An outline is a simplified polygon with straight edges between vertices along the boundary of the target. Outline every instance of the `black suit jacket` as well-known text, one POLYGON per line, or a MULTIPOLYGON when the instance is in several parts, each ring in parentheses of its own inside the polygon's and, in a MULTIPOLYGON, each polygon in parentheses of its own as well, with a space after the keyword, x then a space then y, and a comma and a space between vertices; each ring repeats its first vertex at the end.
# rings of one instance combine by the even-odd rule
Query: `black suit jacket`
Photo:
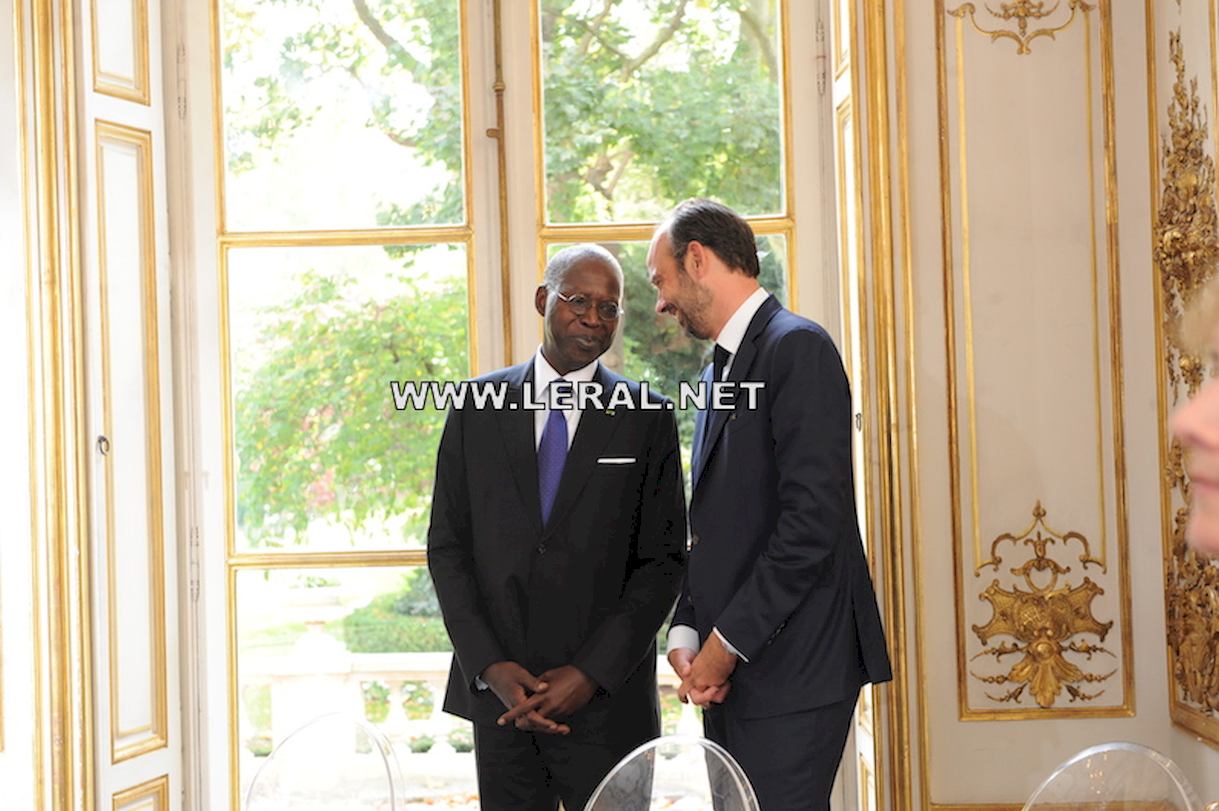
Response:
MULTIPOLYGON (((428 547, 429 566, 455 654, 445 701, 445 711, 488 725, 506 710, 491 690, 479 690, 474 681, 492 662, 514 660, 534 674, 562 665, 575 665, 600 685, 594 700, 571 719, 572 736, 624 734, 642 741, 659 734, 654 639, 676 597, 685 560, 685 508, 675 419, 666 399, 652 394, 648 400, 662 410, 584 408, 568 456, 548 526, 541 526, 533 411, 522 409, 522 385, 533 378, 533 361, 486 375, 479 382, 506 384, 510 389, 504 410, 455 409, 449 413, 439 448, 428 547), (605 458, 635 459, 627 464, 598 462, 605 458)), ((599 366, 594 379, 606 388, 618 383, 628 385, 638 405, 639 386, 599 366)))
POLYGON ((891 672, 876 601, 856 519, 851 454, 851 404, 847 378, 834 343, 819 325, 785 310, 772 295, 754 315, 731 366, 729 380, 762 382, 756 410, 748 410, 744 396, 737 397, 735 411, 701 411, 696 423, 692 497, 690 507, 691 546, 688 569, 673 622, 696 627, 704 641, 714 626, 749 662, 738 664, 724 709, 749 717, 762 717, 815 708, 853 697, 863 683, 889 681, 891 672))

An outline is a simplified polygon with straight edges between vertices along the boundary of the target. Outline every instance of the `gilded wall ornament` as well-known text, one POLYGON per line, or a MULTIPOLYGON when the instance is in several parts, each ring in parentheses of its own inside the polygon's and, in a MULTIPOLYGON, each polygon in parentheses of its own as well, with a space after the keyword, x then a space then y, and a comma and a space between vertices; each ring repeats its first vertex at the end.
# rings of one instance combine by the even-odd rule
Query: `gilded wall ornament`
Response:
POLYGON ((1056 34, 1067 29, 1074 21, 1078 12, 1082 11, 1087 14, 1096 8, 1082 0, 1069 0, 1070 16, 1060 25, 1029 30, 1030 21, 1037 21, 1051 16, 1062 4, 1060 0, 1047 9, 1047 3, 1033 0, 1015 0, 1011 2, 1001 2, 997 11, 985 3, 986 11, 995 19, 1016 22, 1016 30, 1001 28, 988 29, 980 25, 976 19, 977 6, 969 1, 955 9, 946 11, 950 15, 963 19, 967 18, 974 29, 984 35, 989 36, 992 42, 1002 38, 1011 39, 1017 43, 1017 55, 1031 54, 1030 46, 1032 41, 1039 37, 1054 39, 1056 34))
MULTIPOLYGON (((1195 393, 1205 378, 1206 364, 1182 345, 1178 334, 1182 314, 1214 272, 1219 255, 1219 230, 1217 226, 1214 161, 1207 153, 1210 136, 1206 113, 1198 97, 1196 77, 1187 82, 1184 55, 1178 31, 1169 34, 1169 54, 1175 73, 1172 99, 1167 110, 1169 131, 1161 144, 1162 175, 1153 254, 1160 279, 1165 372, 1172 403, 1195 393)), ((1173 515, 1165 550, 1165 590, 1167 635, 1173 684, 1170 705, 1172 719, 1219 745, 1219 564, 1196 555, 1184 541, 1191 490, 1181 446, 1173 440, 1167 450, 1165 509, 1173 515)))
POLYGON ((1015 685, 1001 695, 987 694, 994 702, 1022 704, 1026 690, 1043 710, 1053 707, 1064 689, 1072 702, 1091 702, 1105 691, 1087 692, 1081 685, 1103 683, 1117 672, 1116 668, 1106 673, 1091 672, 1066 658, 1070 652, 1090 663, 1097 654, 1116 656, 1102 645, 1114 621, 1102 622, 1093 615, 1092 602, 1105 591, 1087 576, 1077 587, 1065 582, 1059 587, 1060 577, 1073 569, 1049 557, 1049 546, 1061 544, 1063 552, 1071 541, 1083 547, 1078 559, 1085 570, 1090 565, 1101 567, 1093 557, 1088 540, 1078 532, 1057 533, 1045 523, 1046 513, 1039 500, 1033 510, 1033 523, 1019 533, 1004 533, 993 540, 990 564, 997 572, 1003 559, 997 553, 1003 542, 1031 548, 1034 555, 1009 572, 1023 579, 1026 589, 1017 584, 1005 589, 996 578, 978 597, 992 606, 992 618, 983 626, 971 625, 984 647, 972 660, 991 655, 1000 664, 1006 656, 1023 655, 1006 673, 982 676, 970 670, 972 676, 983 683, 1015 685), (1009 637, 1015 640, 989 646, 994 637, 1009 637), (1086 637, 1096 637, 1097 644, 1088 641, 1086 637))

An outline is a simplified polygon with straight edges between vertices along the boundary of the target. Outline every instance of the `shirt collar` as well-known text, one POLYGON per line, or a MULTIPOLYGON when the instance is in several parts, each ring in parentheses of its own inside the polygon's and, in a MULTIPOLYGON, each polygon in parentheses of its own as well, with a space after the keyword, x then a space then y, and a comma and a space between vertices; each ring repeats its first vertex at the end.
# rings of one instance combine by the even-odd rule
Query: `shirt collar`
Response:
MULTIPOLYGON (((544 357, 544 356, 540 345, 534 356, 534 383, 535 391, 540 394, 560 375, 544 357)), ((562 376, 565 380, 576 382, 587 382, 593 380, 596 370, 599 361, 595 360, 584 367, 572 371, 562 376)))
POLYGON ((725 324, 716 339, 716 344, 722 347, 731 355, 735 355, 738 351, 751 321, 756 313, 771 295, 763 288, 759 286, 737 309, 725 324))

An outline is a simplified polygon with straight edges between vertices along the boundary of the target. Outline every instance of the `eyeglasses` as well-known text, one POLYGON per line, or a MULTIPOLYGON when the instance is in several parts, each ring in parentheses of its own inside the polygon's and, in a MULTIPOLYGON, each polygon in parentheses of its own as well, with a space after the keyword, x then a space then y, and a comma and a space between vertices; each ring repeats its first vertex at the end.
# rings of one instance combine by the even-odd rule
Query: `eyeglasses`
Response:
MULTIPOLYGON (((567 296, 555 289, 554 294, 564 302, 578 317, 587 313, 593 304, 588 297, 582 294, 567 296)), ((624 311, 616 301, 602 300, 596 303, 597 312, 601 319, 607 321, 613 321, 620 317, 624 311)))

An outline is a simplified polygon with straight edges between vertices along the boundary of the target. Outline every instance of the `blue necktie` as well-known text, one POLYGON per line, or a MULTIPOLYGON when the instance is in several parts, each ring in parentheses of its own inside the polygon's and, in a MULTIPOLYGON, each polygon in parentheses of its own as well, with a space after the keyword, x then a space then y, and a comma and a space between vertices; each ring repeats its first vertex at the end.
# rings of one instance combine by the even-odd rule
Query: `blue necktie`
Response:
MULTIPOLYGON (((562 410, 552 407, 546 421, 538 448, 538 477, 542 524, 547 525, 559 487, 568 451, 566 415, 562 410)), ((551 384, 552 394, 551 403, 553 407, 553 395, 570 389, 570 383, 560 377, 551 384)))

